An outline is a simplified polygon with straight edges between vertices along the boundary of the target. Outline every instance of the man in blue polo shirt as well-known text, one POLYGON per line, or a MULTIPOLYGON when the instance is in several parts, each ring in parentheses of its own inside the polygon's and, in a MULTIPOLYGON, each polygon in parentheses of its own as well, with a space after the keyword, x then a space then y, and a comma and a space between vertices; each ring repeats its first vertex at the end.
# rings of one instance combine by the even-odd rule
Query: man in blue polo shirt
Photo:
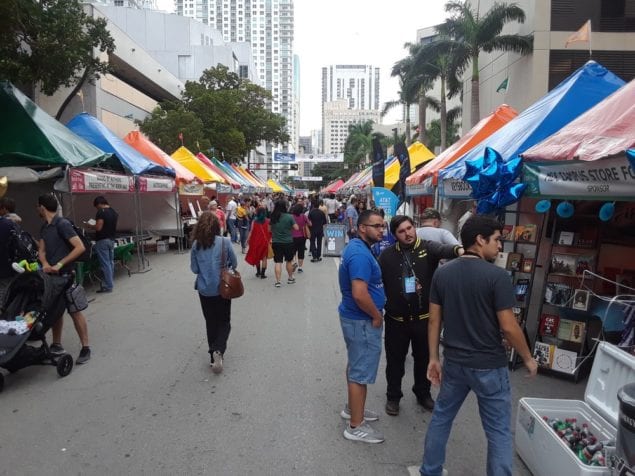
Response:
POLYGON ((352 239, 344 251, 339 269, 339 282, 342 298, 339 308, 340 320, 348 356, 347 375, 348 403, 340 415, 349 421, 343 436, 350 440, 372 443, 380 443, 384 441, 384 435, 370 426, 367 422, 378 420, 378 414, 365 409, 367 385, 375 382, 381 354, 382 342, 383 309, 385 302, 385 296, 380 268, 371 250, 371 246, 382 239, 385 221, 377 211, 367 210, 360 215, 357 224, 357 237, 352 239))

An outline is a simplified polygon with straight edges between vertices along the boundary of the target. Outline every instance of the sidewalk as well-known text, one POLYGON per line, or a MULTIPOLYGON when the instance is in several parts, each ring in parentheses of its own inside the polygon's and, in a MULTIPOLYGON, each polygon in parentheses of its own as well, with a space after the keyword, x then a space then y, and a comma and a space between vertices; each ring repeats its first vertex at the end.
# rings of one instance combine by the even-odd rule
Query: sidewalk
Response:
MULTIPOLYGON (((383 360, 376 384, 368 387, 368 407, 382 412, 377 426, 386 434, 386 443, 368 446, 343 439, 344 422, 338 415, 346 400, 344 373, 346 360, 336 309, 339 299, 335 259, 326 258, 321 263, 304 262, 305 273, 296 276, 297 283, 274 289, 273 262, 268 270, 268 280, 256 279, 254 269, 246 266, 239 248, 235 248, 246 288, 246 295, 232 303, 232 328, 222 376, 213 375, 210 370, 202 315, 189 268, 189 254, 148 255, 151 271, 141 274, 118 273, 113 294, 97 294, 89 287, 90 307, 87 314, 93 358, 86 366, 76 366, 68 377, 59 379, 53 367, 32 367, 6 377, 5 390, 0 396, 0 416, 4 437, 0 445, 1 475, 15 472, 9 468, 19 468, 20 474, 144 474, 399 475, 420 464, 423 439, 430 414, 421 410, 409 389, 412 385, 412 361, 408 358, 400 416, 391 418, 383 413, 385 382, 383 360)), ((474 398, 469 398, 457 419, 449 442, 447 468, 451 475, 484 474, 486 444, 474 398)), ((520 370, 512 374, 514 401, 523 396, 558 398, 582 398, 585 382, 575 384, 543 376, 528 381, 520 370)), ((69 317, 65 317, 63 344, 75 358, 80 345, 69 317)), ((517 474, 530 474, 517 462, 517 474)))

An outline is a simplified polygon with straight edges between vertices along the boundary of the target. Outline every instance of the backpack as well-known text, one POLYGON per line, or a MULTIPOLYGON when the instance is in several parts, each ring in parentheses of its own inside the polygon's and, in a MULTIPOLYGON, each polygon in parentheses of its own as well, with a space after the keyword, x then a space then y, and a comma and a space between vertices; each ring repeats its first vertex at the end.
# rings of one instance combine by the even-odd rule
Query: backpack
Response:
POLYGON ((11 222, 12 225, 7 246, 7 253, 9 264, 26 260, 29 262, 37 262, 38 258, 38 252, 39 248, 37 243, 33 237, 19 225, 17 223, 11 222))
MULTIPOLYGON (((79 257, 74 260, 76 262, 86 262, 90 261, 92 254, 92 249, 93 245, 90 239, 87 235, 84 229, 76 226, 73 221, 65 218, 71 225, 76 234, 80 239, 84 246, 85 250, 79 257)), ((68 243, 69 248, 72 250, 73 246, 68 243)), ((57 230, 60 235, 59 228, 57 230)))

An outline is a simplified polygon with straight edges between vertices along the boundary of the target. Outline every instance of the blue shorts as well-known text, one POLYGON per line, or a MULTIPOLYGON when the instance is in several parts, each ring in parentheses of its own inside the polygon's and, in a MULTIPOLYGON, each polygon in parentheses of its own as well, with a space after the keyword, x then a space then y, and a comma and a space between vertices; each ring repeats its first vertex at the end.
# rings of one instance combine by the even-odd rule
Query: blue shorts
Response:
POLYGON ((383 326, 378 328, 373 327, 371 319, 358 320, 345 318, 340 315, 340 321, 343 334, 347 349, 348 359, 348 381, 362 385, 375 383, 377 373, 381 355, 382 345, 382 332, 383 326))

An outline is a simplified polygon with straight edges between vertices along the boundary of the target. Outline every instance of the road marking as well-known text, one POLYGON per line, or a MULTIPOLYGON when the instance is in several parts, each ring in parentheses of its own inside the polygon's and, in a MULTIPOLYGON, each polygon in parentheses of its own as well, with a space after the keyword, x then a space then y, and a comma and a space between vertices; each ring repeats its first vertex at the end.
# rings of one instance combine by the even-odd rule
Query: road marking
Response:
POLYGON ((334 264, 335 264, 337 270, 339 267, 341 262, 341 258, 337 257, 334 257, 333 260, 334 264))

